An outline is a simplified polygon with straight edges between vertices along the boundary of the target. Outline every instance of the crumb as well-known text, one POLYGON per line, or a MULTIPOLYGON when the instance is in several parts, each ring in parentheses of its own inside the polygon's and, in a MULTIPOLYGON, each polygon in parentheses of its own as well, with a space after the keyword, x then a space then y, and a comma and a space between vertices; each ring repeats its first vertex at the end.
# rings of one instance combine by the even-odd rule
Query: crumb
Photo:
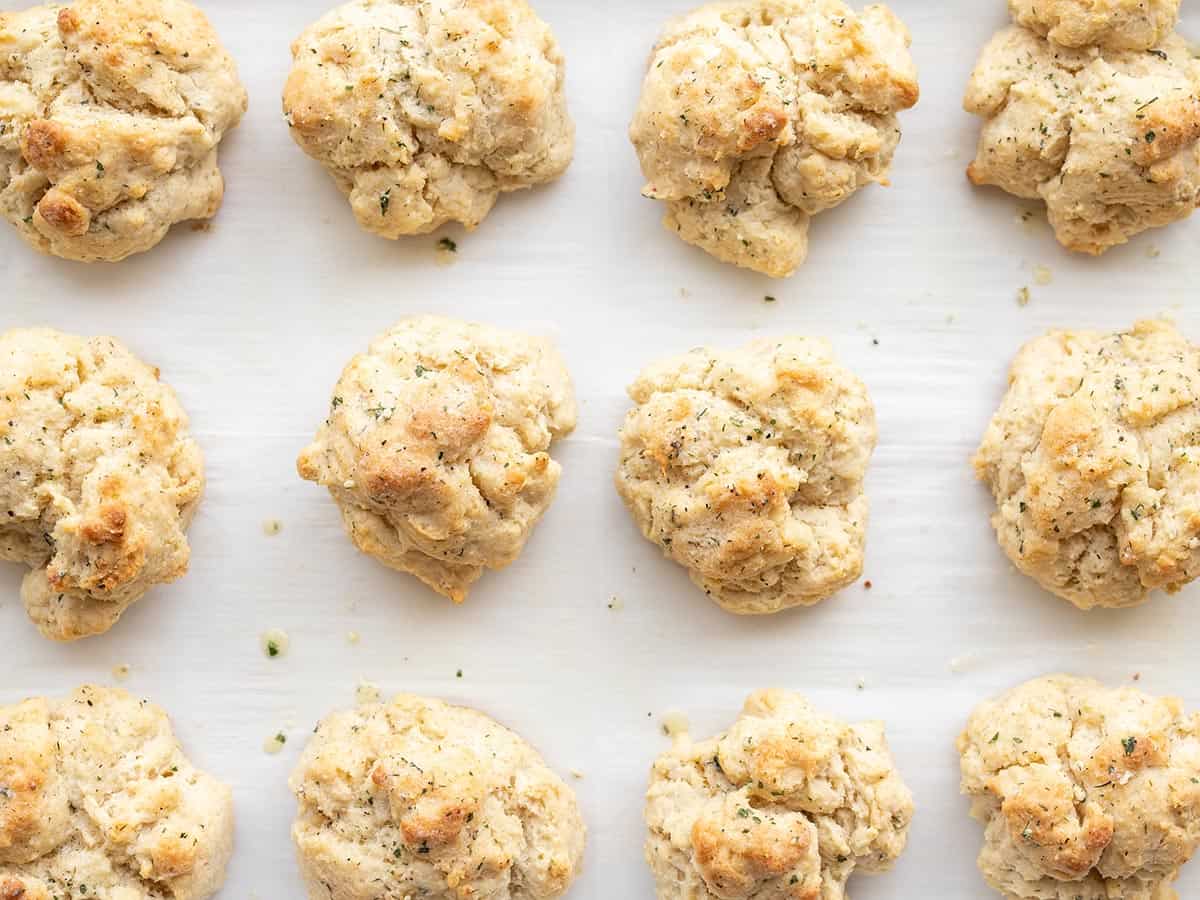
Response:
POLYGON ((356 702, 360 705, 379 703, 381 696, 381 692, 379 687, 374 683, 364 680, 360 680, 356 686, 355 691, 356 702))
POLYGON ((864 589, 869 590, 873 588, 873 581, 869 580, 864 581, 863 585, 864 589))
POLYGON ((577 780, 581 780, 585 777, 583 771, 577 768, 573 768, 568 771, 570 775, 577 780))
POLYGON ((456 678, 461 679, 463 678, 463 671, 461 668, 456 670, 456 678))
POLYGON ((687 733, 689 729, 689 723, 687 717, 681 713, 676 711, 672 711, 665 714, 662 719, 662 729, 664 734, 673 738, 687 733))
POLYGON ((269 519, 263 522, 263 532, 268 536, 274 536, 279 534, 282 530, 283 525, 281 521, 277 519, 269 519))
POLYGON ((977 656, 974 652, 956 656, 948 661, 948 669, 955 674, 964 672, 977 662, 977 656))
POLYGON ((767 294, 764 298, 764 302, 768 303, 772 303, 776 302, 776 297, 767 294))
POLYGON ((112 674, 113 678, 119 681, 123 681, 129 677, 131 670, 131 666, 128 664, 122 664, 115 666, 112 670, 112 674))
POLYGON ((278 732, 266 739, 263 744, 263 751, 268 754, 273 755, 278 754, 283 748, 287 741, 287 736, 282 732, 278 732))
POLYGON ((1027 306, 1031 298, 1029 286, 1022 286, 1017 293, 1017 302, 1018 306, 1023 307, 1027 306))
POLYGON ((260 644, 265 655, 269 658, 281 657, 287 653, 290 641, 286 632, 278 629, 270 629, 260 637, 260 644))
POLYGON ((199 220, 191 222, 190 229, 194 232, 210 232, 214 224, 209 220, 199 220))
POLYGON ((1132 677, 1132 680, 1136 682, 1140 681, 1141 676, 1140 672, 1135 672, 1132 677))
POLYGON ((875 346, 879 346, 880 342, 878 338, 873 337, 872 340, 872 345, 875 346))
POLYGON ((1049 268, 1043 265, 1034 266, 1033 272, 1035 283, 1041 286, 1049 285, 1053 280, 1053 273, 1049 268))
POLYGON ((1157 247, 1152 245, 1146 249, 1146 255, 1148 258, 1155 259, 1161 255, 1161 250, 1157 247))
POLYGON ((861 691, 865 689, 866 685, 866 676, 859 676, 856 682, 856 686, 857 690, 861 691))
POLYGON ((360 634, 356 631, 349 631, 346 636, 346 641, 352 645, 358 645, 360 641, 360 634))
POLYGON ((689 289, 685 287, 681 287, 679 290, 680 297, 685 298, 689 297, 690 293, 689 289))
POLYGON ((451 264, 455 261, 458 248, 457 242, 447 237, 443 237, 436 243, 436 261, 439 266, 447 266, 451 264))
POLYGON ((607 605, 608 609, 615 611, 619 611, 623 609, 624 605, 623 601, 615 595, 610 598, 607 605))

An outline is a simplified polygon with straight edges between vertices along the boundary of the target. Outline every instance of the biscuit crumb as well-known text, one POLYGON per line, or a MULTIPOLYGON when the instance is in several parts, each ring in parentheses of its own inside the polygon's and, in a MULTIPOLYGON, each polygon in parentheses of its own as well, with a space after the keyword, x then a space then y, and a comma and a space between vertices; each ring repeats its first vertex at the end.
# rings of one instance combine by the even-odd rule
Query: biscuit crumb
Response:
POLYGON ((381 698, 381 691, 377 684, 364 680, 360 680, 356 686, 355 693, 356 701, 358 705, 364 705, 378 703, 381 698))
POLYGON ((867 680, 865 675, 860 675, 856 681, 856 689, 860 691, 864 691, 867 685, 867 680))
POLYGON ((689 722, 687 717, 682 712, 672 711, 665 714, 662 719, 662 729, 664 734, 673 738, 687 733, 689 729, 689 722))
POLYGON ((268 754, 273 755, 278 754, 283 748, 287 741, 286 735, 282 732, 278 732, 265 739, 263 746, 263 751, 268 754))
POLYGON ((1049 268, 1043 265, 1038 265, 1034 267, 1033 272, 1035 283, 1041 286, 1045 286, 1051 284, 1053 280, 1053 273, 1049 268))
POLYGON ((269 519, 263 522, 263 532, 268 536, 276 536, 281 532, 283 526, 281 521, 277 519, 269 519))
POLYGON ((347 642, 352 645, 356 645, 360 643, 360 634, 356 631, 349 631, 346 636, 347 642))
POLYGON ((621 611, 624 607, 624 602, 618 597, 614 595, 610 599, 607 605, 608 609, 615 611, 621 611))
POLYGON ((208 232, 212 230, 213 224, 211 221, 205 220, 199 220, 191 223, 190 228, 192 232, 208 232))
POLYGON ((1146 255, 1148 258, 1155 259, 1161 256, 1161 250, 1157 246, 1153 246, 1148 247, 1146 251, 1146 255))
POLYGON ((112 668, 112 674, 113 678, 119 681, 124 681, 129 677, 131 670, 131 666, 128 664, 120 664, 112 668))
POLYGON ((286 655, 290 644, 289 635, 280 629, 272 629, 267 631, 261 636, 260 641, 263 652, 269 658, 275 658, 286 655))
POLYGON ((581 780, 585 777, 583 771, 577 768, 573 768, 568 771, 574 779, 581 780))
POLYGON ((1026 286, 1022 286, 1017 292, 1017 306, 1024 307, 1029 304, 1031 297, 1030 289, 1026 286))

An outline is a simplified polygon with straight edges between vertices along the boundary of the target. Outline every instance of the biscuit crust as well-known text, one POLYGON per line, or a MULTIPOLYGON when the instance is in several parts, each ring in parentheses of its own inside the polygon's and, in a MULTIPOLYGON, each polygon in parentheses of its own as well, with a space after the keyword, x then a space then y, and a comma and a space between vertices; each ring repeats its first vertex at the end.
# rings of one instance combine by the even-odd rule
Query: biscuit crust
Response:
POLYGON ((301 477, 327 487, 341 511, 348 532, 359 549, 395 569, 412 574, 438 593, 460 603, 486 568, 499 569, 514 561, 554 496, 562 467, 548 454, 553 441, 570 433, 576 422, 575 399, 565 364, 548 340, 430 315, 405 319, 373 341, 367 352, 351 359, 335 388, 329 415, 312 444, 301 453, 297 465, 301 477))
POLYGON ((1014 21, 1061 46, 1074 48, 1092 46, 1115 50, 1147 50, 1156 46, 1172 33, 1178 19, 1180 0, 1008 0, 1014 21))
POLYGON ((159 380, 157 370, 145 365, 113 337, 83 338, 47 329, 17 329, 0 335, 0 559, 30 566, 20 591, 29 616, 44 636, 57 640, 72 640, 108 631, 126 609, 154 585, 179 578, 186 572, 191 553, 185 534, 205 486, 202 456, 189 432, 188 419, 173 391, 159 380))
POLYGON ((335 8, 309 27, 292 45, 293 66, 283 93, 283 107, 292 135, 301 148, 328 170, 364 229, 387 238, 431 232, 450 220, 474 229, 490 211, 499 194, 549 182, 565 172, 574 154, 574 125, 567 111, 564 89, 565 62, 553 34, 525 0, 355 0, 335 8))
POLYGON ((719 259, 776 277, 790 276, 806 259, 809 217, 838 205, 868 183, 886 184, 892 157, 901 136, 895 114, 916 104, 919 92, 906 27, 886 6, 872 4, 856 15, 842 0, 724 0, 701 7, 668 23, 652 52, 630 134, 647 182, 642 194, 666 203, 665 227, 719 259))
POLYGON ((373 900, 382 896, 456 900, 479 897, 491 900, 550 900, 564 895, 581 868, 586 831, 573 792, 520 737, 479 712, 421 697, 402 695, 386 704, 370 704, 329 716, 319 724, 289 782, 299 804, 292 833, 311 900, 373 900))
POLYGON ((741 614, 772 613, 793 606, 815 604, 856 580, 862 572, 868 506, 862 483, 876 440, 875 412, 862 382, 836 362, 825 340, 794 336, 756 341, 733 352, 702 348, 655 363, 642 372, 628 391, 635 404, 621 428, 616 487, 645 537, 687 570, 693 581, 724 609, 741 614))
POLYGON ((1189 217, 1200 199, 1200 67, 1182 38, 1170 32, 1150 50, 1067 49, 1023 27, 1013 26, 998 33, 986 46, 972 74, 964 101, 965 109, 985 119, 974 161, 967 170, 973 184, 995 186, 1019 197, 1044 200, 1057 239, 1070 250, 1097 256, 1146 230, 1164 226, 1189 217))
POLYGON ((957 743, 961 755, 962 791, 971 798, 971 812, 986 828, 979 866, 989 884, 1010 900, 1106 900, 1117 897, 1133 900, 1177 900, 1170 885, 1200 843, 1200 717, 1185 713, 1177 699, 1154 697, 1131 688, 1109 689, 1090 679, 1056 675, 1030 681, 976 707, 957 743))
POLYGON ((57 900, 62 897, 98 897, 125 900, 203 900, 215 894, 223 882, 233 843, 233 806, 230 788, 195 768, 185 756, 162 709, 116 689, 85 685, 63 700, 34 699, 0 709, 0 898, 7 900, 57 900))
POLYGON ((685 733, 652 766, 645 810, 648 835, 644 853, 655 878, 658 900, 846 900, 846 883, 855 870, 885 872, 903 850, 913 813, 912 796, 894 767, 881 722, 850 725, 818 712, 800 695, 775 689, 752 693, 731 729, 707 740, 694 743, 685 733))
POLYGON ((46 253, 78 261, 116 261, 154 247, 177 221, 213 217, 222 201, 223 181, 217 166, 217 147, 224 134, 238 123, 246 107, 247 97, 234 65, 205 16, 186 0, 79 0, 67 6, 48 5, 0 15, 0 211, 32 246, 46 253))
POLYGON ((1200 574, 1200 450, 1196 436, 1200 413, 1200 350, 1165 322, 1144 320, 1125 333, 1055 331, 1025 344, 1011 366, 1008 392, 988 427, 974 460, 976 473, 991 489, 998 507, 991 520, 1003 549, 1015 566, 1046 589, 1082 608, 1131 606, 1145 601, 1154 588, 1176 592, 1200 574))

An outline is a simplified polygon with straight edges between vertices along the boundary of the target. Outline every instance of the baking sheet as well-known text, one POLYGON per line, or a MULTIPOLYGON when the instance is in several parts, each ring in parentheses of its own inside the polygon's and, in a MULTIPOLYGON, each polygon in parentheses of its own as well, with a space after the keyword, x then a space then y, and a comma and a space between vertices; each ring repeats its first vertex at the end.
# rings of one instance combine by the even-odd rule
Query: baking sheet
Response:
MULTIPOLYGON (((855 900, 907 897, 990 898, 973 864, 982 835, 958 793, 954 739, 974 702, 1032 676, 1061 669, 1180 696, 1200 707, 1195 648, 1197 587, 1131 611, 1079 613, 1012 572, 990 533, 986 490, 974 483, 967 459, 1001 395, 1006 365, 1021 342, 1052 326, 1123 328, 1139 316, 1170 315, 1200 340, 1192 287, 1200 274, 1200 220, 1143 236, 1099 260, 1071 257, 1054 242, 1042 216, 1021 224, 1022 203, 998 192, 972 190, 963 175, 979 126, 958 104, 977 50, 1007 19, 1001 0, 892 0, 913 31, 922 102, 906 116, 890 189, 871 188, 814 223, 809 263, 786 283, 723 266, 662 230, 656 205, 640 198, 638 164, 625 136, 646 57, 663 19, 690 6, 675 0, 537 0, 564 47, 579 149, 570 172, 555 186, 504 198, 476 233, 447 230, 460 246, 453 266, 437 265, 434 236, 392 243, 360 232, 329 178, 291 143, 278 105, 292 38, 325 8, 320 0, 254 3, 208 0, 203 5, 238 61, 252 101, 245 121, 221 146, 226 203, 208 232, 178 227, 158 249, 114 266, 70 264, 31 253, 7 227, 0 229, 0 327, 38 324, 121 337, 179 391, 207 457, 208 492, 191 533, 193 565, 185 580, 153 591, 109 635, 62 647, 38 638, 18 601, 19 567, 0 564, 0 702, 67 690, 84 681, 114 683, 113 666, 131 665, 126 687, 166 706, 193 759, 234 786, 240 825, 224 898, 302 898, 288 831, 294 805, 285 780, 316 720, 333 708, 352 704, 359 680, 475 705, 525 735, 577 789, 590 829, 586 871, 570 896, 579 900, 654 896, 642 859, 641 799, 667 711, 684 712, 699 736, 727 726, 752 688, 793 687, 846 718, 886 718, 892 750, 919 806, 906 853, 889 875, 852 879, 855 900), (824 606, 763 619, 736 619, 716 609, 636 531, 610 484, 626 385, 647 361, 706 342, 727 345, 786 331, 825 335, 868 384, 878 410, 880 442, 867 483, 873 506, 865 578, 824 606), (581 402, 580 429, 555 451, 565 469, 557 500, 515 566, 485 576, 461 609, 355 553, 325 492, 295 476, 294 458, 323 417, 340 366, 394 319, 417 312, 445 313, 553 335, 567 357, 581 402), (290 653, 268 661, 258 636, 273 627, 291 635, 290 653), (262 741, 280 729, 290 738, 281 755, 265 755, 262 741), (1037 285, 1034 267, 1048 267, 1053 283, 1037 285), (268 537, 263 522, 276 518, 283 532, 268 537), (1016 293, 1027 284, 1032 302, 1020 308, 1016 293)), ((1184 898, 1200 892, 1200 861, 1178 884, 1184 898)))

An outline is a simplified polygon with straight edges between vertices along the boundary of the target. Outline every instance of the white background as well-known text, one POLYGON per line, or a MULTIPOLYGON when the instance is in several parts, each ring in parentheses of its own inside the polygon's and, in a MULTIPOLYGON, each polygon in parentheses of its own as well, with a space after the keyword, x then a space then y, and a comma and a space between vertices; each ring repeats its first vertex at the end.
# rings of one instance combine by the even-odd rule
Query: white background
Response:
MULTIPOLYGON (((1200 317, 1187 297, 1200 273, 1200 219, 1145 236, 1099 260, 1068 256, 1043 224, 1022 226, 1015 198, 970 187, 964 176, 979 125, 959 108, 962 89, 980 46, 1007 19, 1001 0, 892 0, 912 30, 922 89, 920 106, 906 115, 891 188, 871 188, 814 223, 809 263, 786 283, 723 266, 661 229, 657 205, 641 198, 638 164, 625 136, 646 57, 664 18, 689 6, 676 0, 537 0, 567 53, 569 101, 579 129, 575 164, 555 186, 504 198, 476 233, 448 230, 460 247, 455 265, 438 267, 433 236, 392 243, 361 232, 329 178, 290 141, 278 99, 290 62, 288 42, 324 10, 324 0, 261 3, 209 0, 204 5, 238 63, 251 96, 249 115, 221 146, 227 199, 208 233, 180 226, 155 250, 116 265, 68 263, 33 253, 7 228, 0 229, 0 327, 39 325, 119 336, 179 391, 207 457, 208 492, 191 533, 193 565, 183 581, 154 590, 106 636, 60 647, 37 636, 18 601, 19 567, 0 564, 0 703, 113 679, 113 666, 132 665, 126 687, 167 707, 194 761, 234 785, 240 826, 224 898, 301 900, 288 829, 294 806, 285 779, 315 722, 332 708, 353 704, 357 681, 446 697, 484 710, 528 738, 566 778, 570 768, 590 829, 586 872, 570 895, 577 900, 650 900, 654 888, 642 862, 642 797, 651 758, 666 746, 660 716, 681 710, 704 737, 732 722, 747 691, 771 685, 796 689, 847 718, 886 718, 892 749, 919 806, 906 853, 889 875, 853 879, 854 899, 991 897, 974 868, 981 832, 958 794, 954 739, 976 701, 1027 678, 1061 669, 1177 695, 1200 707, 1195 650, 1200 586, 1131 611, 1081 613, 1012 572, 988 527, 989 498, 970 471, 968 458, 1002 393, 1007 362, 1021 343, 1049 327, 1125 328, 1137 317, 1169 314, 1200 340, 1200 317), (866 578, 823 606, 755 620, 725 615, 636 532, 611 484, 626 385, 649 360, 707 342, 724 345, 789 331, 829 336, 843 360, 866 380, 878 410, 880 443, 867 481, 872 507, 866 578), (323 418, 341 365, 396 318, 431 311, 554 335, 568 359, 582 407, 578 432, 554 451, 565 467, 557 499, 515 566, 486 576, 460 608, 355 552, 325 491, 297 478, 293 460, 323 418), (269 627, 287 630, 293 644, 286 658, 266 660, 258 636, 269 627), (282 728, 290 740, 279 757, 263 753, 263 738, 282 728), (1034 284, 1037 265, 1053 271, 1052 285, 1034 284), (282 520, 282 534, 265 536, 266 519, 282 520), (1023 284, 1032 290, 1027 308, 1015 302, 1023 284)), ((1200 861, 1178 886, 1185 898, 1200 892, 1200 861)))

